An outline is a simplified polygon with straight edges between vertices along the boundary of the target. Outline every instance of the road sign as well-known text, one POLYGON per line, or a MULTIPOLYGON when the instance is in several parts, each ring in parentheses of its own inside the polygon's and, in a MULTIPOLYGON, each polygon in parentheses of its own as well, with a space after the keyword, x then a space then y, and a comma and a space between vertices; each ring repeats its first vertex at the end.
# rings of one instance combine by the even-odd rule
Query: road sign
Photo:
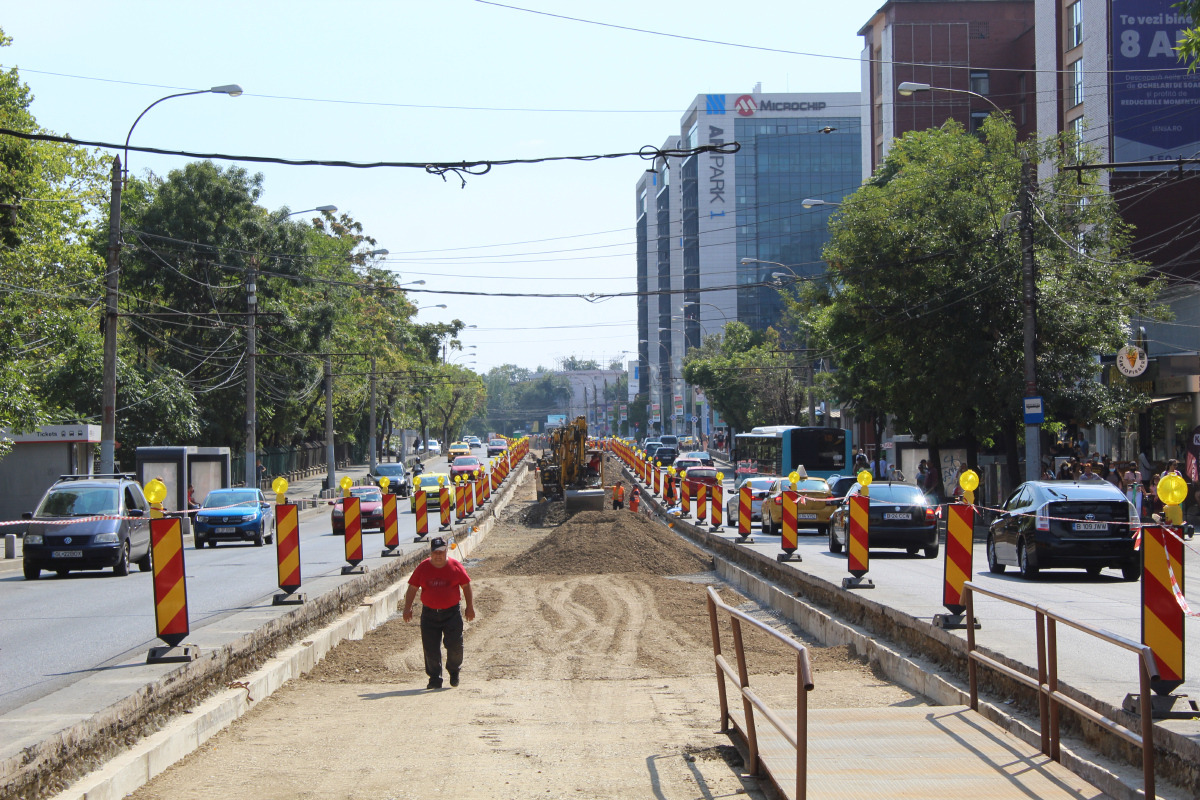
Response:
POLYGON ((1026 397, 1023 399, 1024 405, 1024 422, 1028 425, 1045 423, 1043 397, 1026 397))
POLYGON ((698 418, 696 415, 692 415, 690 419, 692 423, 694 423, 698 422, 698 418))

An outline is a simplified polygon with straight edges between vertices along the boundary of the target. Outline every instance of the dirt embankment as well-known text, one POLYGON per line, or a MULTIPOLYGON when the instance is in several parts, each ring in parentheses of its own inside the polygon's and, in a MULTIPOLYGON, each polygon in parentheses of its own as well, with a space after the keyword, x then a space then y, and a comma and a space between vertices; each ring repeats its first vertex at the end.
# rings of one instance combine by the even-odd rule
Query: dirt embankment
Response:
MULTIPOLYGON (((530 480, 522 496, 466 565, 473 578, 478 618, 467 627, 461 687, 426 691, 419 626, 394 619, 358 641, 343 642, 310 675, 286 687, 134 796, 142 800, 254 795, 257 800, 307 798, 423 798, 449 793, 461 798, 571 797, 576 798, 761 796, 754 781, 741 779, 741 759, 717 729, 716 683, 704 589, 717 581, 708 556, 650 519, 625 512, 586 512, 567 518, 560 509, 536 505, 530 480)), ((817 688, 809 697, 813 707, 856 707, 923 702, 880 679, 846 648, 812 648, 817 688)), ((746 653, 756 690, 782 707, 795 702, 794 653, 759 631, 744 626, 746 653)), ((789 627, 723 585, 722 599, 786 631, 789 627)), ((726 653, 733 651, 727 624, 721 626, 726 653)))

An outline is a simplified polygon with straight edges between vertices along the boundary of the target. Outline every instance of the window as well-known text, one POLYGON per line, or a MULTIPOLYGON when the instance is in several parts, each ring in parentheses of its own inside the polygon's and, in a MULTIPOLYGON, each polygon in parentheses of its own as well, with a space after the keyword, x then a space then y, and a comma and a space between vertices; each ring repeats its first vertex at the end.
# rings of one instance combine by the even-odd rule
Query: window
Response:
POLYGON ((1075 159, 1078 163, 1082 155, 1084 130, 1084 117, 1080 116, 1068 123, 1070 130, 1074 136, 1075 159))
POLYGON ((970 122, 970 133, 977 133, 982 129, 982 125, 989 115, 990 111, 973 110, 975 111, 971 111, 970 122))
POLYGON ((688 131, 685 143, 685 149, 693 149, 697 147, 698 141, 698 123, 694 123, 688 131))
POLYGON ((972 70, 970 73, 970 90, 975 93, 985 96, 989 94, 989 72, 985 70, 972 70))
POLYGON ((1068 7, 1066 16, 1067 32, 1066 50, 1070 50, 1082 44, 1083 33, 1082 26, 1082 0, 1077 0, 1068 7))
POLYGON ((1078 59, 1068 66, 1068 74, 1070 82, 1069 93, 1069 108, 1073 108, 1084 103, 1084 87, 1083 80, 1084 72, 1082 59, 1078 59))

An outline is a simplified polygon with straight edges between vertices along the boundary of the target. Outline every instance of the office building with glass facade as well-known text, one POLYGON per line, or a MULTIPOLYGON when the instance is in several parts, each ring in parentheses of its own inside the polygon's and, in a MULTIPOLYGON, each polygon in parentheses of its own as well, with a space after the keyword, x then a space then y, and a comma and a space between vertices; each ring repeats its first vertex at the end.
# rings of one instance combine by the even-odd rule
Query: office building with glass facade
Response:
POLYGON ((641 390, 658 400, 666 430, 691 431, 690 416, 704 417, 677 371, 687 350, 734 318, 757 330, 777 324, 783 309, 775 287, 757 285, 772 281, 775 273, 810 276, 825 270, 820 255, 827 238, 827 217, 841 199, 861 185, 863 100, 858 92, 765 94, 756 90, 750 94, 699 94, 683 115, 679 137, 671 138, 682 148, 737 141, 742 149, 735 155, 705 153, 685 159, 663 159, 637 181, 638 290, 672 289, 677 293, 638 297, 639 359, 651 367, 643 373, 641 390), (669 419, 681 395, 686 409, 673 428, 669 419), (802 207, 805 199, 820 200, 832 205, 802 207))

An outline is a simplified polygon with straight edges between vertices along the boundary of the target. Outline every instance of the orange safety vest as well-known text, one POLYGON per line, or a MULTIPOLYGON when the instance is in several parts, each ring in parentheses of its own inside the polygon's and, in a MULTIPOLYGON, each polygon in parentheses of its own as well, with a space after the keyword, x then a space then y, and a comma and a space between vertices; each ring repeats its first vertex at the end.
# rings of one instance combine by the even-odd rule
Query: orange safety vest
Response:
POLYGON ((616 499, 620 502, 624 502, 625 496, 625 489, 623 485, 618 485, 616 488, 616 499))

